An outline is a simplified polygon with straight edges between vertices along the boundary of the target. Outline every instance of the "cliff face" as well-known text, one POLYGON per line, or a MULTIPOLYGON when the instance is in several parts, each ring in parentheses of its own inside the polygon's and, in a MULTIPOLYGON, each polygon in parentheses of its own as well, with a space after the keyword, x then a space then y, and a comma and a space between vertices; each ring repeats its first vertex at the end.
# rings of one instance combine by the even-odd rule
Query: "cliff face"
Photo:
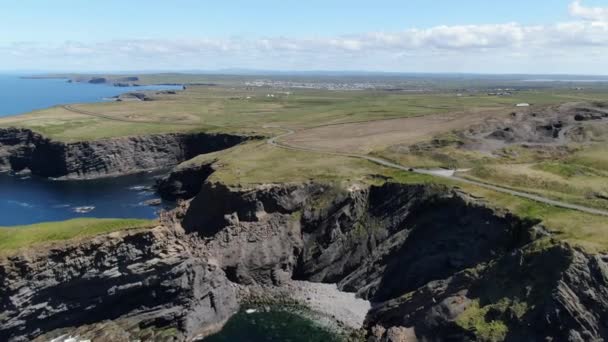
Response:
POLYGON ((342 290, 354 292, 376 303, 368 315, 366 325, 370 341, 401 341, 405 338, 432 341, 501 341, 579 341, 602 340, 608 337, 608 256, 592 255, 549 239, 548 234, 536 221, 526 220, 488 208, 463 194, 438 186, 390 184, 379 186, 343 187, 312 184, 265 186, 253 190, 228 188, 220 184, 205 184, 201 193, 191 203, 182 224, 189 233, 213 239, 225 253, 220 262, 232 281, 243 284, 278 284, 287 277, 309 281, 337 283, 342 290))
POLYGON ((136 333, 148 326, 172 326, 179 330, 181 339, 189 339, 221 323, 238 309, 235 290, 224 276, 222 270, 197 254, 173 232, 166 228, 157 228, 149 231, 132 233, 116 233, 109 236, 99 237, 84 243, 75 243, 41 253, 27 252, 13 256, 0 264, 0 284, 2 291, 0 298, 0 341, 28 341, 39 335, 59 328, 74 327, 111 320, 124 331, 136 333))
POLYGON ((205 181, 214 172, 213 165, 213 161, 210 162, 192 166, 183 167, 179 166, 173 169, 169 174, 158 180, 157 179, 156 188, 158 193, 163 199, 171 201, 190 199, 194 197, 200 192, 205 181))
POLYGON ((539 340, 570 341, 602 340, 608 333, 608 265, 605 256, 588 254, 566 245, 551 242, 537 222, 522 219, 490 209, 458 192, 439 186, 391 184, 379 186, 344 186, 312 183, 257 186, 251 189, 229 187, 222 184, 204 183, 202 190, 192 201, 176 211, 175 220, 151 231, 115 234, 31 255, 23 254, 0 261, 0 339, 24 340, 52 330, 112 320, 125 328, 132 338, 147 327, 176 329, 178 339, 187 339, 215 327, 237 309, 239 298, 233 287, 275 287, 293 279, 338 283, 340 288, 370 299, 375 303, 366 320, 369 341, 397 341, 404 337, 430 341, 508 340, 513 341, 539 340))
POLYGON ((419 336, 431 341, 443 341, 448 337, 460 341, 472 340, 491 341, 604 341, 608 335, 607 325, 608 313, 608 285, 606 256, 587 254, 579 250, 563 245, 552 245, 538 250, 530 246, 515 251, 487 265, 481 265, 475 269, 459 272, 447 278, 431 282, 411 292, 376 305, 368 315, 368 326, 380 335, 395 327, 409 327, 419 336))
POLYGON ((28 129, 0 129, 0 170, 9 170, 18 171, 27 168, 38 176, 58 178, 90 178, 119 175, 147 170, 173 166, 197 155, 225 149, 245 141, 246 137, 224 134, 195 133, 191 134, 162 134, 143 136, 106 139, 88 142, 65 143, 52 141, 28 129))

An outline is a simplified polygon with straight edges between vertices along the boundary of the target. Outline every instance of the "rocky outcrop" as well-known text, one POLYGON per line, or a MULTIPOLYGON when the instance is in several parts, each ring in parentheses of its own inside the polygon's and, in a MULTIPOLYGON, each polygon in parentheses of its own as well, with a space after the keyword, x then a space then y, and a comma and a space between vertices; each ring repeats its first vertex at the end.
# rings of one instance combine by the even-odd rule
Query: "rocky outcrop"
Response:
POLYGON ((96 84, 106 84, 110 83, 117 84, 125 84, 130 87, 134 82, 139 82, 139 77, 135 76, 126 76, 122 77, 108 76, 89 76, 83 75, 85 76, 77 76, 73 77, 68 80, 70 82, 74 82, 96 84))
POLYGON ((87 82, 87 83, 94 84, 103 84, 107 82, 108 80, 106 78, 102 77, 91 77, 87 82))
POLYGON ((399 341, 403 340, 454 341, 524 341, 551 340, 578 341, 606 339, 606 313, 608 309, 606 258, 600 255, 590 255, 563 244, 548 240, 546 231, 536 221, 523 219, 488 208, 463 194, 439 186, 390 184, 379 186, 328 186, 312 184, 264 186, 253 190, 226 187, 220 184, 206 184, 201 193, 190 205, 183 222, 186 231, 215 241, 224 253, 220 262, 232 281, 242 284, 280 284, 281 277, 337 283, 341 289, 354 292, 377 303, 369 314, 366 325, 371 341, 399 341), (295 265, 289 255, 290 249, 297 257, 295 265))
POLYGON ((366 190, 352 191, 344 195, 343 199, 328 207, 331 215, 308 211, 303 212, 302 222, 307 245, 298 276, 303 278, 326 282, 338 282, 341 289, 358 293, 362 297, 377 301, 385 300, 411 291, 433 280, 441 279, 456 272, 493 259, 528 243, 532 240, 533 227, 537 222, 522 220, 507 214, 501 214, 493 210, 466 200, 458 194, 439 187, 421 185, 405 186, 398 184, 387 184, 381 187, 372 187, 366 190))
POLYGON ((189 199, 193 198, 201 191, 203 184, 210 175, 214 172, 213 165, 214 161, 210 161, 199 165, 194 165, 178 166, 167 175, 157 181, 156 186, 157 191, 161 198, 170 201, 189 199))
POLYGON ((465 270, 445 279, 431 282, 411 292, 377 305, 368 315, 368 326, 383 327, 401 326, 415 329, 416 335, 431 341, 443 341, 447 336, 456 341, 477 340, 488 341, 603 341, 608 335, 607 326, 608 292, 606 256, 593 256, 566 245, 555 244, 539 249, 530 246, 513 252, 488 265, 482 265, 476 269, 465 270))
POLYGON ((27 129, 8 128, 0 130, 0 170, 19 171, 28 168, 36 175, 55 178, 92 178, 119 175, 154 169, 170 167, 201 154, 225 149, 245 141, 247 137, 225 134, 192 133, 192 134, 181 133, 163 134, 105 139, 93 141, 66 143, 51 140, 27 129))
POLYGON ((307 183, 264 185, 251 188, 231 187, 224 184, 205 182, 195 199, 181 205, 163 227, 135 233, 116 233, 90 241, 31 254, 16 255, 0 262, 0 339, 26 340, 48 332, 112 321, 134 340, 141 331, 174 329, 179 341, 207 332, 235 311, 241 298, 234 289, 261 289, 281 286, 293 279, 332 283, 375 302, 364 323, 370 341, 472 341, 539 341, 598 341, 608 337, 608 256, 588 254, 570 246, 550 240, 539 222, 520 218, 490 208, 458 191, 441 186, 386 183, 380 186, 307 183))
POLYGON ((73 243, 38 253, 34 251, 18 254, 0 262, 0 285, 2 289, 0 297, 0 341, 27 341, 43 333, 67 327, 74 327, 111 320, 126 331, 137 328, 136 333, 144 328, 173 327, 179 339, 190 339, 220 324, 238 310, 235 289, 226 279, 222 270, 208 260, 200 256, 179 238, 178 234, 166 228, 158 228, 151 230, 132 233, 116 233, 83 243, 73 243))
POLYGON ((590 103, 577 102, 542 108, 536 111, 522 110, 501 118, 493 118, 472 126, 465 131, 455 133, 460 143, 460 147, 467 149, 498 152, 504 148, 513 145, 519 145, 542 148, 553 147, 566 147, 572 143, 589 143, 597 140, 605 135, 602 129, 598 130, 598 127, 606 128, 608 124, 608 111, 605 104, 597 102, 590 103))
MULTIPOLYGON (((154 100, 152 96, 154 94, 151 92, 130 92, 128 93, 122 94, 115 97, 117 102, 118 101, 129 101, 133 100, 138 101, 152 101, 154 100)), ((126 87, 130 85, 122 85, 126 87)), ((115 86, 117 86, 116 83, 115 86)))

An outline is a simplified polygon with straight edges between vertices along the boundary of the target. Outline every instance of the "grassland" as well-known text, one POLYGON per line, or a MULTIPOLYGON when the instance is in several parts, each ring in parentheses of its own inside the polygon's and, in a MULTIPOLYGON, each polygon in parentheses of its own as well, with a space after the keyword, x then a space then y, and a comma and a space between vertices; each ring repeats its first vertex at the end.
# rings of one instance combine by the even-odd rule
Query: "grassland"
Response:
MULTIPOLYGON (((219 86, 192 85, 176 94, 155 94, 152 101, 132 101, 74 105, 77 110, 103 114, 104 117, 91 116, 58 107, 0 120, 0 127, 14 126, 30 128, 56 140, 75 141, 154 133, 204 131, 209 132, 233 132, 271 136, 283 132, 272 128, 278 126, 289 128, 299 133, 293 136, 295 143, 315 142, 317 148, 332 151, 340 148, 378 155, 407 166, 430 167, 473 168, 466 176, 575 203, 608 209, 608 201, 602 198, 608 191, 608 154, 604 143, 599 143, 593 148, 576 148, 562 156, 540 155, 524 150, 497 158, 459 148, 459 140, 451 132, 478 120, 511 113, 516 103, 526 102, 538 107, 572 101, 598 101, 608 98, 606 89, 578 91, 563 88, 515 91, 513 96, 489 96, 482 92, 460 94, 459 89, 418 93, 366 90, 354 91, 302 89, 277 89, 243 86, 230 76, 216 82, 177 74, 168 75, 148 75, 140 83, 215 83, 219 86), (426 140, 436 139, 434 148, 415 152, 409 151, 409 144, 426 140), (425 131, 434 120, 446 120, 447 124, 425 131), (419 133, 420 137, 412 140, 412 136, 419 133)), ((317 181, 337 181, 380 182, 387 178, 406 183, 446 183, 483 198, 492 206, 508 209, 517 214, 540 219, 564 240, 595 250, 608 250, 607 223, 605 218, 556 208, 481 188, 436 178, 391 170, 364 160, 340 156, 280 149, 261 141, 255 141, 224 151, 197 157, 191 164, 214 160, 219 170, 209 179, 235 185, 284 182, 317 181)), ((107 227, 106 222, 81 224, 77 221, 67 224, 51 224, 47 226, 24 228, 30 235, 10 240, 0 247, 15 245, 21 246, 29 242, 54 240, 131 227, 123 222, 107 227)))
POLYGON ((578 98, 601 98, 602 92, 596 91, 574 94, 565 90, 543 91, 521 91, 510 97, 489 96, 482 94, 467 96, 458 96, 454 93, 407 93, 380 91, 332 91, 308 89, 269 89, 261 87, 189 86, 186 90, 173 95, 163 94, 153 95, 154 101, 129 101, 74 105, 76 109, 92 112, 130 122, 118 121, 80 114, 61 107, 57 107, 17 116, 0 119, 0 127, 14 126, 30 128, 54 139, 65 141, 87 140, 121 136, 167 132, 198 131, 246 132, 267 133, 263 125, 279 125, 300 129, 322 125, 448 113, 474 110, 479 113, 511 110, 515 103, 526 102, 540 104, 558 103, 578 98))
POLYGON ((274 147, 264 142, 255 141, 227 150, 199 156, 185 163, 184 165, 198 164, 215 160, 218 171, 210 176, 209 181, 216 181, 232 185, 245 185, 269 183, 317 181, 372 181, 375 175, 381 175, 391 171, 364 160, 339 156, 328 156, 324 154, 287 150, 274 147))
POLYGON ((155 221, 151 220, 125 219, 86 219, 76 219, 59 222, 49 222, 25 226, 5 227, 0 227, 0 254, 3 253, 38 244, 87 237, 115 231, 131 229, 151 227, 155 225, 155 221))
POLYGON ((485 183, 496 184, 512 189, 570 203, 593 207, 600 209, 608 209, 608 143, 595 143, 586 145, 570 146, 558 149, 548 148, 509 147, 499 155, 493 156, 452 146, 445 146, 419 152, 404 152, 394 147, 375 153, 378 155, 405 165, 423 168, 445 167, 455 169, 465 169, 467 171, 456 173, 461 177, 485 183))

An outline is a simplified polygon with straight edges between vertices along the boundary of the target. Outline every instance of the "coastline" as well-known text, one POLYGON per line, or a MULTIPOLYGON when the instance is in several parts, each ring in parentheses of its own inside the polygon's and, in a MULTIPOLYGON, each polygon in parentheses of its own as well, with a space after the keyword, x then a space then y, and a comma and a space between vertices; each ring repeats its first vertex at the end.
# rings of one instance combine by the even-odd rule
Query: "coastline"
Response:
POLYGON ((0 108, 0 118, 16 117, 66 104, 97 103, 107 102, 106 98, 115 101, 120 96, 132 92, 183 91, 183 85, 177 84, 144 84, 126 83, 119 80, 102 82, 75 81, 67 77, 45 77, 14 75, 0 73, 0 85, 5 91, 4 97, 0 97, 4 101, 0 108), (53 91, 40 92, 41 88, 50 89, 53 91), (28 99, 25 101, 18 101, 14 103, 15 99, 28 99), (37 94, 32 101, 31 94, 37 94))

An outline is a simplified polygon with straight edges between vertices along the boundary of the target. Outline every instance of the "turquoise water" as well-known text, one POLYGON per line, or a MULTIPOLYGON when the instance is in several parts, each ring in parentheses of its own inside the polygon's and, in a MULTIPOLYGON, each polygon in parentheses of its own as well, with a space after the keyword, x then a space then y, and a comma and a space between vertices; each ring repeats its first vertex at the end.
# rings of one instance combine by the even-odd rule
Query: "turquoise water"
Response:
MULTIPOLYGON (((156 218, 159 208, 144 203, 157 197, 150 187, 155 183, 154 174, 144 173, 138 175, 91 181, 51 181, 34 177, 18 177, 0 173, 0 226, 24 225, 48 221, 56 221, 82 217, 113 218, 156 218)), ((69 83, 60 79, 22 79, 17 75, 0 75, 0 117, 17 114, 61 104, 95 102, 130 91, 139 90, 160 90, 181 88, 172 86, 130 87, 118 87, 80 83, 69 83)))
POLYGON ((277 309, 267 312, 257 312, 249 314, 242 311, 231 318, 220 332, 204 339, 204 342, 286 342, 335 342, 342 341, 340 336, 316 324, 309 319, 297 314, 284 310, 277 309))
POLYGON ((109 85, 100 85, 84 83, 69 83, 64 79, 24 79, 17 75, 4 75, 0 74, 0 117, 24 113, 53 106, 62 104, 98 102, 108 98, 128 92, 146 90, 158 90, 181 89, 181 87, 171 86, 116 87, 109 85))

